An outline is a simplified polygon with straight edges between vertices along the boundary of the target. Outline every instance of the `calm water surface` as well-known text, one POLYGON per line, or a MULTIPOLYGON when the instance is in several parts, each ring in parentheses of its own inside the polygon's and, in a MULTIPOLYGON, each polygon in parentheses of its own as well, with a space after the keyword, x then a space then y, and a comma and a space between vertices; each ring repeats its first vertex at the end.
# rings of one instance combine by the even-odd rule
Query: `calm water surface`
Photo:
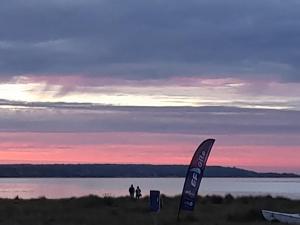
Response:
MULTIPOLYGON (((127 195, 130 184, 138 185, 141 187, 143 195, 148 195, 150 189, 158 190, 167 195, 172 196, 181 194, 184 178, 0 178, 0 198, 13 198, 17 195, 22 198, 35 198, 43 196, 50 198, 54 198, 77 197, 92 194, 101 196, 108 194, 115 196, 122 196, 127 195)), ((294 199, 300 199, 300 178, 203 178, 199 192, 200 195, 214 194, 223 195, 230 193, 234 196, 249 195, 257 196, 262 195, 282 196, 294 199)))

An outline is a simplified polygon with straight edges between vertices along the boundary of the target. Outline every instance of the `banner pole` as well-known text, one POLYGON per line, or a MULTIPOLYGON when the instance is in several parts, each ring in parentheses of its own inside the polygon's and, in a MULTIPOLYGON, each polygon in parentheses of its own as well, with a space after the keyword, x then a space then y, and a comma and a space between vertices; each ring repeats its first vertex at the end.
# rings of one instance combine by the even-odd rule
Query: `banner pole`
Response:
MULTIPOLYGON (((177 217, 177 222, 181 221, 180 220, 180 213, 181 207, 183 196, 184 188, 183 188, 180 200, 180 201, 177 217)), ((187 181, 187 177, 189 173, 190 168, 191 170, 191 165, 194 155, 195 157, 196 152, 195 152, 190 163, 186 173, 185 180, 183 187, 185 187, 187 181)))

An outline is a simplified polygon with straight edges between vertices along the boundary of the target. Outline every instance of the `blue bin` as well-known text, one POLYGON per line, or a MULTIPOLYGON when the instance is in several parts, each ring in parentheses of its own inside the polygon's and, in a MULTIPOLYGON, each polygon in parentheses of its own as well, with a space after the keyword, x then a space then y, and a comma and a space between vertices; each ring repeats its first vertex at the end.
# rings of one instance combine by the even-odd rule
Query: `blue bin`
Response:
POLYGON ((159 212, 160 210, 160 191, 154 190, 150 190, 150 210, 153 212, 159 212))

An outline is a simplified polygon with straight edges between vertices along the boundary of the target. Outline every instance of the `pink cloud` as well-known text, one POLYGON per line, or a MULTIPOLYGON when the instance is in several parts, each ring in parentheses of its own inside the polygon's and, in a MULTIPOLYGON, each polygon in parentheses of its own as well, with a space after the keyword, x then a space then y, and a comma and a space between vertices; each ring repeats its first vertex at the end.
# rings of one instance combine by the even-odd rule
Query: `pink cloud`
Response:
MULTIPOLYGON (((198 137, 186 135, 185 137, 167 135, 136 133, 132 134, 126 133, 101 133, 83 134, 61 133, 0 133, 1 144, 0 145, 0 153, 1 163, 22 163, 26 162, 35 163, 138 163, 161 164, 188 164, 196 148, 200 141, 198 137)), ((212 165, 237 167, 262 171, 289 172, 295 172, 300 173, 299 161, 300 155, 299 146, 294 146, 254 145, 253 144, 243 145, 233 145, 231 146, 218 139, 209 158, 208 165, 212 165)), ((206 139, 203 136, 201 140, 206 139)))
POLYGON ((208 163, 211 164, 217 165, 232 166, 266 172, 271 171, 279 171, 300 172, 299 157, 300 159, 300 150, 298 146, 263 146, 248 145, 244 146, 217 146, 212 153, 212 157, 210 159, 208 163))

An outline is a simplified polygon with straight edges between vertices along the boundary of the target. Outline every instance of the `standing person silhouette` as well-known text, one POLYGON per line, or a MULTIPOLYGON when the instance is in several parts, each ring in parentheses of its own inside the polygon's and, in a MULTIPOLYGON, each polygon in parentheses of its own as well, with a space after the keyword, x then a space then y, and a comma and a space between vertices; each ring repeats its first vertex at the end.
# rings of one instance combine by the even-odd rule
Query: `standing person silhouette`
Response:
POLYGON ((138 199, 142 196, 141 192, 141 188, 140 190, 139 186, 137 186, 136 191, 136 199, 138 199))
POLYGON ((135 189, 132 183, 129 189, 129 193, 132 200, 134 197, 135 189))

